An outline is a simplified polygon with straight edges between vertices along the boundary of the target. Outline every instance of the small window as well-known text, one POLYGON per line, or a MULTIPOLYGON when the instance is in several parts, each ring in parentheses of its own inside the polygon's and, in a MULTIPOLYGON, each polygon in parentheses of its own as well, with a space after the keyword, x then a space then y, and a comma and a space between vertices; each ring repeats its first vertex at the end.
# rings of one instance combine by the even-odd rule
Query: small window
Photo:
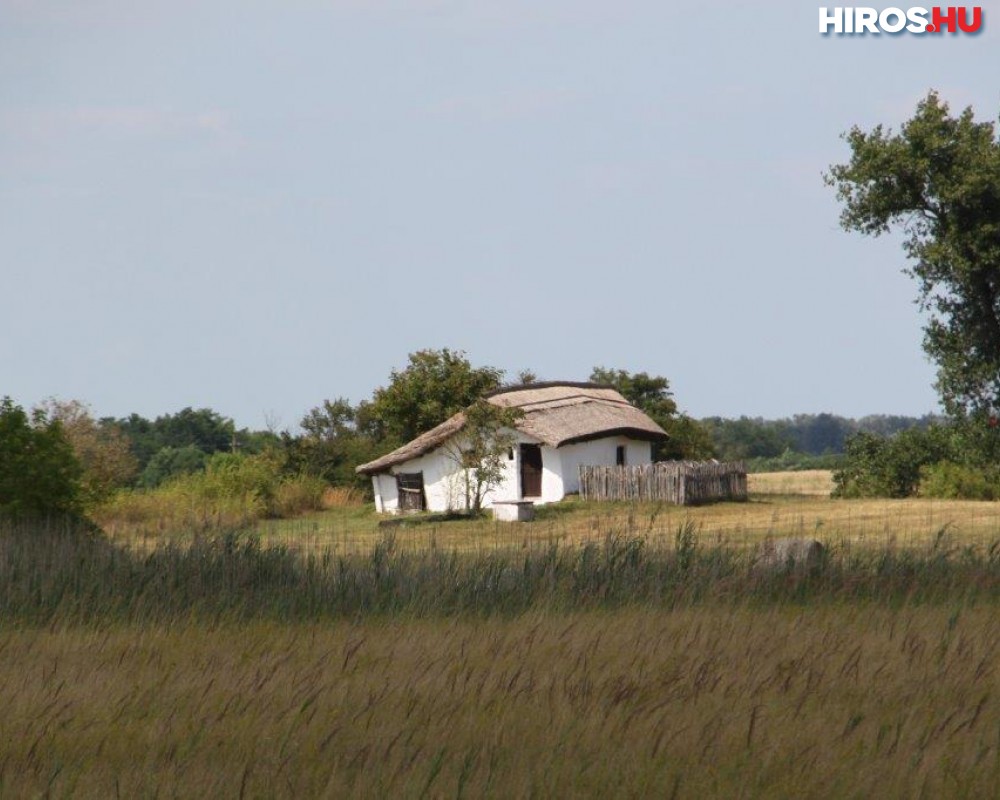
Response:
POLYGON ((616 464, 619 466, 626 466, 626 447, 621 445, 616 447, 616 464))

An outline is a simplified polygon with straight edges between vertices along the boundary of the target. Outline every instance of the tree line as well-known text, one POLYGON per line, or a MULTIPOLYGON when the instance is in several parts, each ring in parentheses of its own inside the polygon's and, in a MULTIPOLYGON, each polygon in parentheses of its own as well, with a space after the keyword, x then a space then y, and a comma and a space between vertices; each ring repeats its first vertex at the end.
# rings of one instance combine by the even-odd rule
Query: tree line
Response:
MULTIPOLYGON (((474 365, 463 351, 425 349, 410 354, 405 368, 392 370, 387 383, 356 404, 341 396, 325 400, 303 415, 298 432, 239 429, 232 420, 209 408, 187 408, 151 419, 138 415, 95 418, 87 406, 77 401, 50 401, 28 413, 5 397, 0 408, 0 510, 18 512, 83 511, 100 505, 121 489, 154 490, 184 476, 202 472, 229 473, 241 462, 253 461, 255 480, 263 486, 262 470, 275 479, 309 475, 331 485, 369 490, 368 480, 354 472, 357 466, 400 446, 462 410, 472 407, 486 394, 508 385, 527 385, 538 380, 534 373, 524 369, 509 383, 498 367, 474 365)), ((883 416, 852 420, 830 414, 802 415, 782 420, 709 418, 699 421, 680 411, 666 377, 595 365, 588 378, 593 382, 613 386, 666 430, 671 438, 653 445, 655 460, 748 459, 772 458, 793 453, 814 455, 842 453, 848 437, 857 433, 888 434, 929 424, 932 419, 883 416)), ((479 496, 488 482, 491 424, 510 422, 474 413, 479 467, 474 495, 479 496)))
POLYGON ((798 414, 791 417, 772 420, 744 416, 734 419, 711 417, 701 420, 711 437, 716 457, 722 460, 776 459, 787 454, 806 456, 836 456, 844 454, 851 438, 860 433, 881 437, 890 437, 909 429, 925 429, 944 420, 936 415, 928 414, 918 417, 898 415, 870 415, 855 419, 828 413, 798 414))

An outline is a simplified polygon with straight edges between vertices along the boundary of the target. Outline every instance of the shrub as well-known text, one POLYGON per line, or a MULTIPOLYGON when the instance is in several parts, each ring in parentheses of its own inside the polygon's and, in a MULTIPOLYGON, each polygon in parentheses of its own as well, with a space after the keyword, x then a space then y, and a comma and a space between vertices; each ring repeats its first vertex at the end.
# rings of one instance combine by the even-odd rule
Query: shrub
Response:
POLYGON ((324 507, 324 497, 328 485, 320 478, 313 476, 301 475, 282 479, 278 485, 275 493, 272 511, 275 516, 282 517, 292 516, 324 507))
POLYGON ((994 500, 1000 498, 1000 475, 995 468, 970 466, 947 461, 922 466, 919 492, 921 496, 944 499, 994 500))
POLYGON ((280 457, 275 454, 241 455, 217 453, 209 458, 204 471, 174 477, 155 489, 122 491, 94 512, 96 520, 111 532, 122 526, 153 534, 169 532, 200 532, 241 527, 262 518, 290 516, 321 508, 326 484, 322 479, 303 475, 284 476, 280 457))
POLYGON ((908 429, 888 438, 862 432, 848 438, 843 466, 834 472, 835 489, 833 495, 840 497, 906 497, 915 494, 921 482, 921 467, 948 459, 954 451, 950 429, 942 426, 932 426, 926 429, 908 429))
POLYGON ((141 474, 140 483, 144 488, 155 488, 178 476, 204 471, 208 456, 195 445, 188 445, 183 447, 165 447, 159 450, 150 460, 141 474))

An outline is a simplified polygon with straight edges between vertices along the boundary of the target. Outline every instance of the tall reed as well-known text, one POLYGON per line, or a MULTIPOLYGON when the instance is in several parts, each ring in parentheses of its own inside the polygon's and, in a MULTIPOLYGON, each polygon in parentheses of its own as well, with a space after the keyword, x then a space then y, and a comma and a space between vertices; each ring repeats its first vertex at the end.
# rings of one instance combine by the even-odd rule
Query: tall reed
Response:
POLYGON ((937 545, 925 550, 835 550, 821 567, 810 571, 756 570, 753 551, 700 546, 692 528, 680 528, 673 547, 650 547, 641 539, 611 533, 599 544, 464 553, 435 548, 414 552, 397 549, 393 535, 384 536, 367 555, 337 556, 328 551, 301 554, 282 546, 262 547, 258 539, 235 530, 221 536, 196 537, 192 546, 163 545, 146 554, 116 547, 97 534, 58 522, 0 524, 0 616, 44 625, 61 620, 214 618, 298 620, 375 614, 446 615, 515 615, 533 608, 563 610, 644 605, 668 609, 701 604, 758 604, 863 601, 884 604, 1000 601, 1000 545, 981 550, 950 548, 943 533, 937 545))

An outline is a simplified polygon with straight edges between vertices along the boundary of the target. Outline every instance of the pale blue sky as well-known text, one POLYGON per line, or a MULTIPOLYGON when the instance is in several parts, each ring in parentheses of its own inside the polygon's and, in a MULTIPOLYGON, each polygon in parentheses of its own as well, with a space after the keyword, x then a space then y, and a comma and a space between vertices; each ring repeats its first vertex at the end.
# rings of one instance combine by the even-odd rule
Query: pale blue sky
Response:
POLYGON ((682 407, 695 416, 783 415, 804 412, 919 414, 936 408, 932 369, 920 350, 920 320, 898 242, 868 240, 840 231, 836 201, 820 173, 848 153, 838 135, 852 124, 900 123, 932 86, 956 107, 972 104, 982 119, 995 119, 1000 106, 1000 0, 985 3, 985 31, 979 36, 820 37, 817 5, 796 1, 679 6, 662 2, 377 0, 294 2, 0 0, 0 392, 28 406, 50 396, 87 400, 99 415, 158 414, 207 405, 249 427, 294 426, 305 411, 329 397, 364 398, 417 348, 464 348, 475 363, 581 380, 595 363, 666 375, 682 407))

